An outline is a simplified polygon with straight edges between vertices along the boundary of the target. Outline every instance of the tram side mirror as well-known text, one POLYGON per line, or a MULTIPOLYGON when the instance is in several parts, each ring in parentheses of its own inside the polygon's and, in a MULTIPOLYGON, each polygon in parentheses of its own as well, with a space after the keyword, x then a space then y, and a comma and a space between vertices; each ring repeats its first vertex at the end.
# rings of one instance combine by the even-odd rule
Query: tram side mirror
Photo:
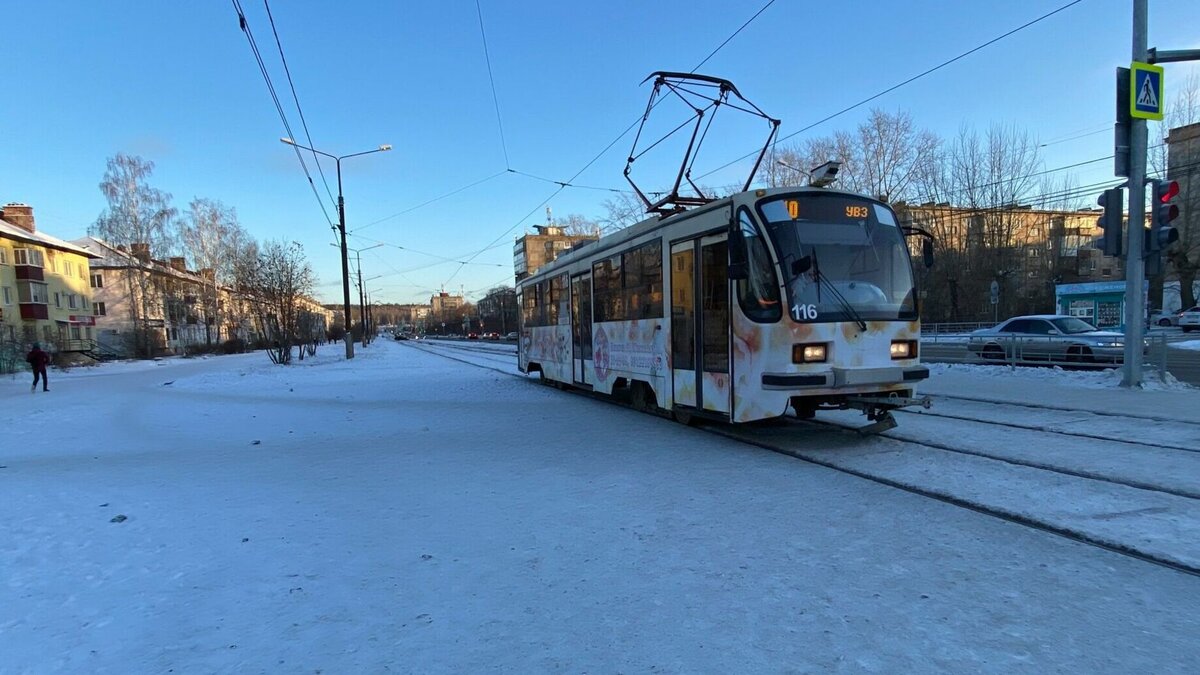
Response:
POLYGON ((932 239, 924 239, 922 242, 922 254, 923 262, 926 268, 931 268, 934 263, 934 247, 932 239))
POLYGON ((728 241, 729 253, 729 266, 728 277, 732 280, 744 280, 748 278, 748 268, 745 239, 740 227, 735 223, 731 227, 728 241))
POLYGON ((790 269, 793 276, 798 276, 807 272, 812 268, 812 257, 807 255, 800 258, 792 260, 790 269))

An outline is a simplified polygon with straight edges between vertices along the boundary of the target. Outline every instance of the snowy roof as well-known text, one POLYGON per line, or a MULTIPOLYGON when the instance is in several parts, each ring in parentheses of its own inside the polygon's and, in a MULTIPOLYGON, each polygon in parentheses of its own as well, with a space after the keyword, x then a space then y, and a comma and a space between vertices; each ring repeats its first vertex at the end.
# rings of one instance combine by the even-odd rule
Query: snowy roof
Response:
MULTIPOLYGON (((134 257, 130 252, 121 250, 111 244, 95 237, 90 236, 74 240, 74 244, 86 251, 92 256, 101 259, 96 263, 92 263, 91 268, 125 268, 130 266, 134 257)), ((151 259, 148 267, 149 271, 192 280, 204 279, 197 273, 189 270, 181 271, 159 260, 151 259)))
POLYGON ((101 257, 74 244, 41 232, 31 232, 6 221, 0 218, 0 237, 39 245, 65 251, 92 258, 101 257))

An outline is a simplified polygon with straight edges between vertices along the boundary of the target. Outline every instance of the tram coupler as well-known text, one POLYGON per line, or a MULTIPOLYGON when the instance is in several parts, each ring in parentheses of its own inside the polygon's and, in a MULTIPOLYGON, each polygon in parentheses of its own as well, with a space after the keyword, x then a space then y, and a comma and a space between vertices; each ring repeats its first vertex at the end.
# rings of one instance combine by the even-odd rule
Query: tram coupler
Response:
POLYGON ((874 422, 854 430, 860 435, 865 436, 879 434, 899 426, 890 410, 876 416, 874 422))
POLYGON ((845 407, 862 411, 872 423, 858 429, 857 432, 862 435, 870 435, 882 433, 896 427, 897 423, 892 414, 893 410, 903 407, 918 406, 927 409, 931 407, 931 399, 927 396, 916 398, 891 394, 886 396, 856 396, 848 397, 845 401, 845 407))

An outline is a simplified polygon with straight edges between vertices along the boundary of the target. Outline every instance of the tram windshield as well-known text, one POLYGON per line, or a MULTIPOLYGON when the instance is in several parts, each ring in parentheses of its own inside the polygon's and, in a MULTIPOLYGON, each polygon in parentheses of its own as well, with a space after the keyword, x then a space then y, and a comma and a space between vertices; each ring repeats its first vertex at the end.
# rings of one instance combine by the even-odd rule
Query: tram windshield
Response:
POLYGON ((779 256, 787 290, 789 313, 796 322, 892 320, 911 320, 917 318, 912 270, 907 247, 893 212, 884 205, 868 199, 832 193, 799 193, 773 197, 759 202, 758 209, 779 256))

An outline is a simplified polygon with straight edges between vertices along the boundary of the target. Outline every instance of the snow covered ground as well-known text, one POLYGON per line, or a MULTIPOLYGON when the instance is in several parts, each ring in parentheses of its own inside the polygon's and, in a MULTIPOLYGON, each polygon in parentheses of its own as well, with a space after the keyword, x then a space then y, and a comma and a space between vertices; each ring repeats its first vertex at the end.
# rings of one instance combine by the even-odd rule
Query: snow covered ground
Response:
MULTIPOLYGON (((0 489, 6 508, 0 531, 0 672, 881 672, 1191 672, 1200 655, 1199 578, 616 407, 382 339, 344 362, 334 346, 291 368, 272 366, 263 354, 128 364, 52 374, 51 393, 30 394, 25 378, 0 379, 5 441, 0 451, 0 489)), ((1195 415, 1198 391, 1177 386, 1132 392, 1041 368, 996 375, 958 365, 938 367, 924 388, 929 393, 1183 420, 1195 415)), ((943 458, 894 452, 888 439, 859 440, 831 432, 820 449, 860 463, 881 456, 893 469, 935 474, 943 458)), ((1142 461, 1174 462, 1173 488, 1190 489, 1195 467, 1167 448, 1109 458, 1094 469, 1128 477, 1122 467, 1142 461)), ((1044 483, 1041 507, 1081 512, 1076 483, 1044 483)), ((511 357, 446 348, 449 355, 510 372, 511 357)), ((1028 432, 996 427, 997 446, 1029 448, 1028 432)), ((1068 419, 1050 407, 1028 410, 1019 421, 1060 424, 1068 419)), ((899 430, 922 435, 919 425, 953 423, 908 415, 899 430)), ((1068 453, 1043 459, 1071 465, 1088 458, 1068 453)), ((1120 513, 1098 521, 1123 533, 1120 513)), ((1188 542, 1156 541, 1171 553, 1188 542)), ((1182 437, 1155 431, 1157 441, 1182 437)))

